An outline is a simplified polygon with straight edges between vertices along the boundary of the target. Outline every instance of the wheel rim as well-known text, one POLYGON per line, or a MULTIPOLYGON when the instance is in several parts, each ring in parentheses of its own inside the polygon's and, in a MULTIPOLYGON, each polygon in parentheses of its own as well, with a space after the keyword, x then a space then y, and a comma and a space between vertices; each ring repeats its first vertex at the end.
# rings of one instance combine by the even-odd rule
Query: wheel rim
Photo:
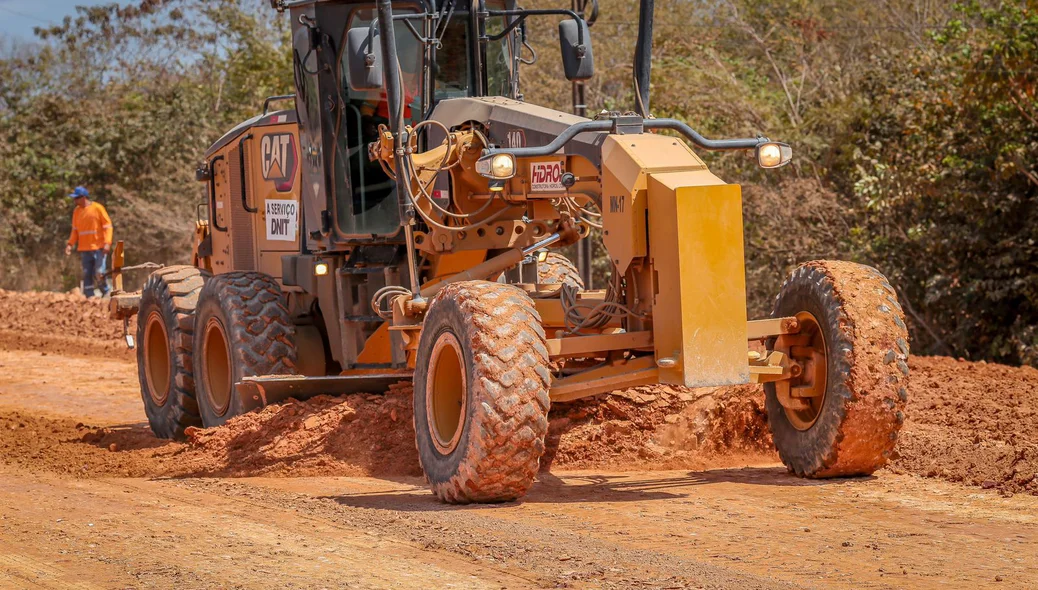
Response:
POLYGON ((169 340, 162 314, 158 311, 151 311, 146 320, 144 336, 144 356, 146 381, 148 388, 148 394, 156 405, 162 406, 166 403, 169 394, 171 370, 169 340))
POLYGON ((216 415, 223 416, 228 409, 231 397, 232 377, 230 356, 225 333, 222 323, 217 318, 210 318, 206 323, 203 342, 203 356, 204 364, 202 371, 206 394, 216 415))
POLYGON ((427 421, 435 448, 443 455, 451 453, 457 446, 463 430, 464 418, 467 408, 467 380, 462 350, 459 341, 452 333, 446 332, 438 337, 433 347, 429 364, 430 370, 425 393, 427 421))
POLYGON ((787 380, 776 383, 776 389, 785 414, 791 425, 798 430, 805 431, 809 429, 817 422, 825 402, 827 382, 827 351, 822 329, 814 315, 808 312, 801 312, 796 315, 799 326, 799 333, 780 336, 774 347, 788 356, 794 370, 794 376, 787 380))

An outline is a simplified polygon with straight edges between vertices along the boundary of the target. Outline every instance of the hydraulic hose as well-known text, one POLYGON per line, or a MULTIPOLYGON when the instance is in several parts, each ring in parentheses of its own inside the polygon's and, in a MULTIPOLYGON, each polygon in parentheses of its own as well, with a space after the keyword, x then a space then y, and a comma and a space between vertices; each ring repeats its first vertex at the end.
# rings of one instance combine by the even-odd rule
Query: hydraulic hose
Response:
POLYGON ((419 297, 420 289, 413 237, 413 229, 414 211, 410 180, 411 176, 405 152, 407 141, 404 136, 403 97, 401 86, 401 74, 396 47, 395 30, 391 0, 378 0, 378 11, 381 50, 384 60, 383 66, 391 131, 393 136, 394 160, 397 173, 397 187, 398 207, 405 234, 411 290, 415 297, 419 297))

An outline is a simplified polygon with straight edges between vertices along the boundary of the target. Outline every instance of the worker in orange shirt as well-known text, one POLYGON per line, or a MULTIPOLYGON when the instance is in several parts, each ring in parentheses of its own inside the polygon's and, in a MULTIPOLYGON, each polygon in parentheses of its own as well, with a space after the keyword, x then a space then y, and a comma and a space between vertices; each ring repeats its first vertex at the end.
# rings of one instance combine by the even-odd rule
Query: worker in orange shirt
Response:
MULTIPOLYGON (((84 295, 93 298, 95 275, 106 273, 106 257, 111 249, 113 234, 113 225, 107 212, 101 204, 90 201, 88 189, 79 185, 68 197, 74 199, 76 206, 72 218, 72 230, 65 251, 66 256, 70 255, 74 246, 80 252, 82 260, 84 295)), ((102 280, 99 286, 102 298, 107 295, 109 289, 106 280, 102 280)))

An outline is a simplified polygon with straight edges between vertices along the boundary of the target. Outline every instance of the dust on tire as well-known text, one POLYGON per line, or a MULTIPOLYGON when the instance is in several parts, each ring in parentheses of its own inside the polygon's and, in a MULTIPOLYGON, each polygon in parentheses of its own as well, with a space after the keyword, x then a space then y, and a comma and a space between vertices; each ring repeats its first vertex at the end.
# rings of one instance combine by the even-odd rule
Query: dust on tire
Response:
POLYGON ((908 336, 895 292, 881 273, 873 268, 848 262, 814 261, 797 268, 784 284, 776 300, 775 317, 790 316, 802 311, 814 313, 825 336, 827 349, 827 379, 825 399, 816 422, 804 432, 793 427, 777 399, 774 384, 765 384, 768 419, 779 455, 788 468, 799 476, 817 478, 870 474, 887 463, 895 446, 898 433, 903 423, 906 400, 908 336))
POLYGON ((139 318, 136 335, 138 374, 144 407, 152 432, 159 438, 183 439, 185 428, 202 425, 197 404, 193 371, 193 343, 194 319, 199 293, 203 287, 206 275, 194 266, 169 266, 156 271, 149 276, 142 290, 139 308, 139 318), (156 359, 148 360, 148 353, 168 354, 164 383, 158 383, 149 369, 156 359), (151 350, 147 330, 152 318, 162 324, 163 349, 151 350))
POLYGON ((255 405, 241 399, 232 385, 249 376, 297 374, 294 328, 279 285, 271 276, 256 272, 231 272, 218 275, 208 281, 199 294, 194 346, 194 361, 198 374, 196 379, 199 408, 203 424, 207 427, 222 425, 231 418, 253 409, 255 405), (206 329, 209 322, 217 322, 225 335, 229 364, 231 388, 227 393, 227 407, 217 408, 213 402, 214 394, 207 382, 207 370, 202 352, 205 346, 206 329))
POLYGON ((550 373, 544 332, 532 300, 516 286, 480 281, 449 284, 434 299, 425 318, 419 344, 415 380, 414 421, 420 462, 434 494, 446 502, 454 503, 510 501, 523 496, 532 484, 537 473, 548 425, 550 373), (451 452, 444 454, 435 447, 426 408, 429 358, 434 341, 446 332, 453 334, 462 347, 462 358, 467 378, 467 400, 459 439, 451 452))

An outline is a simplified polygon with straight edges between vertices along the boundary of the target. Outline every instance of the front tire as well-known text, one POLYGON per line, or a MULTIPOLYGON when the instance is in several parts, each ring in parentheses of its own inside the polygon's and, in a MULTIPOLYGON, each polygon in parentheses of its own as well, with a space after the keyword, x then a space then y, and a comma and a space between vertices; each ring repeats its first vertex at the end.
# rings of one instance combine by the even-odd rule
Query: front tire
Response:
POLYGON ((481 281, 448 284, 431 303, 420 336, 414 382, 414 422, 420 462, 434 494, 447 503, 494 502, 512 501, 526 494, 535 479, 548 427, 550 377, 544 331, 531 299, 517 286, 481 281))
POLYGON ((279 285, 271 276, 255 272, 232 272, 215 276, 208 281, 200 292, 194 340, 194 361, 198 401, 202 422, 206 428, 222 425, 233 417, 258 408, 258 404, 241 398, 234 385, 247 376, 292 375, 297 373, 296 347, 294 341, 294 328, 279 285))
POLYGON ((190 266, 169 266, 156 271, 149 276, 142 290, 138 314, 138 323, 136 336, 138 372, 145 412, 152 431, 158 438, 183 439, 186 427, 202 425, 196 400, 192 357, 195 310, 205 277, 200 269, 190 266))
POLYGON ((802 332, 768 340, 768 350, 781 350, 801 361, 803 375, 786 384, 765 383, 767 417, 780 458, 790 471, 802 477, 821 478, 870 474, 887 463, 902 425, 907 397, 908 357, 908 335, 896 294, 880 271, 867 266, 841 261, 814 261, 797 268, 783 286, 776 300, 774 317, 797 316, 802 332), (812 358, 821 361, 814 366, 812 358), (801 393, 789 394, 799 388, 801 393))

